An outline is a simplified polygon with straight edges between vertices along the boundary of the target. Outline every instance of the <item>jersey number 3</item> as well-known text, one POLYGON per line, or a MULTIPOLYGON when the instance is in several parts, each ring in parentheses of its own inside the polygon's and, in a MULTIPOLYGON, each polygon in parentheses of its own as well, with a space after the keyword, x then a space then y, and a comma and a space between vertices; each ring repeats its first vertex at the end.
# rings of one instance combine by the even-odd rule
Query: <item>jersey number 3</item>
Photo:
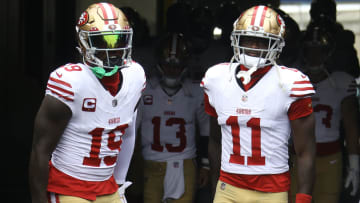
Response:
MULTIPOLYGON (((251 142, 252 146, 251 147, 252 155, 247 157, 247 165, 265 165, 265 157, 261 155, 261 135, 260 122, 260 118, 251 118, 247 123, 247 127, 251 128, 251 142)), ((241 145, 240 142, 240 129, 237 116, 230 116, 226 121, 226 125, 231 126, 232 139, 233 143, 233 154, 230 155, 230 159, 229 162, 231 163, 243 165, 245 164, 245 160, 244 159, 245 157, 240 154, 241 145)))

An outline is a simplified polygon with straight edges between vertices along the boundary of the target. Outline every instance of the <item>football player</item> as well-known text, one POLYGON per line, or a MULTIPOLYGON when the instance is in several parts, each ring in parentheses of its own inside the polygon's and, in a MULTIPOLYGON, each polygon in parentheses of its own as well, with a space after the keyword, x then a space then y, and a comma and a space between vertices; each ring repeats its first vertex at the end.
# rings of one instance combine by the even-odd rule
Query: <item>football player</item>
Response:
POLYGON ((208 69, 201 84, 205 91, 205 108, 207 113, 215 118, 217 123, 221 128, 221 133, 211 131, 209 141, 209 157, 215 192, 214 202, 267 202, 271 203, 288 202, 288 192, 290 188, 290 177, 288 161, 288 140, 292 132, 298 164, 302 166, 299 170, 298 177, 298 188, 296 198, 296 203, 310 203, 312 198, 312 189, 314 182, 315 157, 314 116, 311 101, 311 97, 315 92, 307 76, 296 69, 276 65, 275 61, 281 52, 284 45, 284 36, 285 27, 283 19, 272 9, 266 6, 259 5, 250 8, 242 13, 233 24, 233 31, 231 35, 231 45, 234 51, 234 55, 230 63, 224 63, 213 66, 208 69))
POLYGON ((126 202, 124 191, 131 183, 124 181, 133 151, 135 139, 135 124, 137 105, 145 85, 145 74, 142 67, 131 60, 132 31, 124 14, 114 5, 106 3, 97 3, 89 6, 81 15, 76 26, 80 52, 84 63, 69 63, 56 69, 51 73, 48 81, 45 95, 35 120, 34 133, 29 173, 32 197, 32 203, 57 202, 67 202, 122 203, 126 202))
MULTIPOLYGON (((151 203, 158 203, 163 201, 180 202, 192 202, 198 185, 197 179, 198 169, 195 162, 197 154, 197 140, 203 145, 207 146, 207 141, 209 130, 209 116, 205 113, 203 103, 202 90, 199 86, 199 82, 196 83, 187 78, 186 67, 189 55, 188 45, 187 41, 182 34, 174 33, 170 33, 163 40, 159 40, 161 45, 157 48, 158 52, 157 56, 158 60, 158 77, 155 76, 150 79, 139 106, 139 113, 138 118, 141 135, 143 157, 145 161, 144 174, 144 202, 151 203), (195 136, 200 133, 199 137, 195 136)), ((207 148, 204 148, 205 152, 201 158, 204 167, 199 169, 200 175, 200 187, 206 184, 208 175, 208 169, 207 148)))
MULTIPOLYGON (((354 78, 345 72, 338 71, 330 73, 328 69, 330 60, 335 57, 334 52, 336 48, 336 44, 333 35, 323 28, 316 26, 312 26, 307 28, 303 41, 303 65, 304 71, 309 77, 316 90, 316 94, 312 97, 313 103, 313 108, 315 113, 316 125, 315 131, 317 151, 316 162, 316 180, 313 197, 315 202, 338 203, 343 181, 346 187, 351 186, 351 196, 357 193, 359 182, 359 157, 357 149, 359 133, 358 124, 358 106, 356 96, 356 86, 354 78), (349 166, 345 181, 342 180, 342 167, 343 163, 342 156, 342 148, 343 142, 340 136, 340 123, 343 123, 349 166)), ((294 173, 302 167, 295 164, 294 173)), ((292 189, 296 190, 296 180, 292 185, 292 189)))

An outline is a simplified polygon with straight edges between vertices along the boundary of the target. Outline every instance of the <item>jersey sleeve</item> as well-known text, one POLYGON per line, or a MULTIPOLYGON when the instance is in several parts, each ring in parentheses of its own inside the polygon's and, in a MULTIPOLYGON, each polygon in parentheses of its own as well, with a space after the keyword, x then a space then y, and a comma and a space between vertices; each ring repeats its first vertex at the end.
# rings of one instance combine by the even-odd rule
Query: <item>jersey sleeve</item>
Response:
POLYGON ((72 78, 72 72, 67 70, 66 68, 72 66, 78 68, 79 70, 83 69, 81 67, 74 64, 67 64, 65 65, 60 67, 53 71, 50 75, 47 83, 46 92, 45 94, 50 95, 58 99, 70 107, 71 110, 73 110, 73 104, 75 100, 76 94, 76 85, 72 78))
POLYGON ((209 115, 205 112, 204 101, 203 96, 202 98, 203 92, 197 85, 197 89, 199 89, 199 90, 196 94, 197 99, 196 118, 199 129, 200 135, 203 136, 209 136, 210 126, 210 122, 209 115))
POLYGON ((200 87, 202 87, 204 91, 204 104, 205 112, 211 116, 216 117, 218 116, 216 112, 215 104, 216 92, 216 83, 219 78, 217 78, 221 73, 218 71, 223 71, 219 65, 215 65, 215 66, 209 68, 206 72, 200 84, 200 87))
POLYGON ((344 94, 343 97, 352 96, 356 95, 357 91, 355 78, 348 74, 344 72, 334 72, 331 76, 330 80, 335 80, 336 88, 339 88, 343 93, 344 94))
POLYGON ((296 69, 292 68, 288 68, 284 66, 278 66, 279 75, 282 86, 286 93, 289 98, 286 107, 287 113, 288 111, 288 116, 290 120, 294 120, 298 118, 303 117, 312 113, 311 96, 315 95, 315 90, 307 75, 304 74, 300 71, 296 69), (304 99, 309 98, 311 99, 304 99))
POLYGON ((310 115, 313 111, 312 105, 312 101, 310 97, 305 97, 307 98, 302 98, 297 100, 292 103, 288 111, 288 114, 289 120, 296 120, 296 119, 310 115))
POLYGON ((299 70, 298 74, 294 74, 294 79, 290 85, 290 97, 297 99, 302 98, 310 97, 315 94, 315 92, 314 88, 309 79, 305 74, 302 74, 299 70))
POLYGON ((122 184, 126 181, 126 177, 129 167, 134 150, 136 137, 135 138, 136 126, 136 121, 137 111, 135 111, 133 115, 133 117, 132 122, 128 125, 130 126, 126 129, 124 137, 122 135, 122 140, 121 149, 117 157, 117 160, 116 165, 114 171, 114 177, 116 181, 117 184, 122 184))

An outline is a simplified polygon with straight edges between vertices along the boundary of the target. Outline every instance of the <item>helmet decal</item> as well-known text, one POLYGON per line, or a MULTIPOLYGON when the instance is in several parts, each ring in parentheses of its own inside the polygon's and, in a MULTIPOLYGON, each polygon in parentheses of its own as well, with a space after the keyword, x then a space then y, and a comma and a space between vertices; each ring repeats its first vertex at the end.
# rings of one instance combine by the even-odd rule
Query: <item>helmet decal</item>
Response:
POLYGON ((105 24, 118 24, 118 16, 115 9, 113 5, 106 3, 100 3, 98 4, 101 10, 102 15, 100 15, 105 22, 105 24))
POLYGON ((87 11, 84 11, 81 15, 78 21, 77 25, 80 27, 86 24, 87 22, 88 24, 89 16, 89 15, 87 11))
POLYGON ((264 20, 266 16, 266 14, 268 7, 262 6, 256 6, 254 9, 251 22, 251 25, 256 26, 260 26, 260 27, 264 26, 264 20))

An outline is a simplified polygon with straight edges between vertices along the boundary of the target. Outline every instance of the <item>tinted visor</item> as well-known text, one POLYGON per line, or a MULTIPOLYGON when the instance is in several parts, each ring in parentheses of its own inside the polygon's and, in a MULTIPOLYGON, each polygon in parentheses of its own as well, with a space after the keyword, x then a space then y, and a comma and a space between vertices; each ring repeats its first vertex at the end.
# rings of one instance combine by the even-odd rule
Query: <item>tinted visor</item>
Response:
POLYGON ((130 33, 126 33, 112 32, 102 32, 100 33, 96 33, 89 36, 89 39, 91 47, 94 47, 100 49, 108 49, 127 48, 130 43, 130 33))

